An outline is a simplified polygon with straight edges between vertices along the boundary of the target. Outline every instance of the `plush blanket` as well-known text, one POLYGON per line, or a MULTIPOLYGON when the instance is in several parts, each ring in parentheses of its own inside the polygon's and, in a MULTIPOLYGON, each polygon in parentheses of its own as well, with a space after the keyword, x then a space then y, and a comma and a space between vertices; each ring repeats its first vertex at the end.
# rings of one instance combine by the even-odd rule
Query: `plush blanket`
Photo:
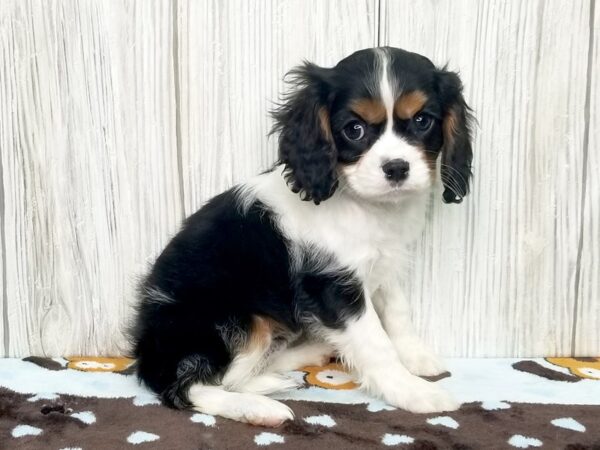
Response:
POLYGON ((123 358, 101 358, 81 357, 52 359, 32 357, 21 359, 0 359, 0 448, 37 449, 205 449, 248 449, 265 447, 288 449, 359 449, 381 447, 424 449, 448 448, 459 449, 543 448, 600 449, 600 358, 494 359, 455 359, 449 361, 449 372, 436 380, 465 404, 456 412, 420 415, 397 410, 359 391, 351 376, 337 363, 322 367, 307 367, 290 374, 304 382, 304 387, 275 396, 295 410, 295 420, 275 429, 255 427, 192 411, 175 411, 160 405, 154 395, 138 384, 131 372, 131 360, 123 358))

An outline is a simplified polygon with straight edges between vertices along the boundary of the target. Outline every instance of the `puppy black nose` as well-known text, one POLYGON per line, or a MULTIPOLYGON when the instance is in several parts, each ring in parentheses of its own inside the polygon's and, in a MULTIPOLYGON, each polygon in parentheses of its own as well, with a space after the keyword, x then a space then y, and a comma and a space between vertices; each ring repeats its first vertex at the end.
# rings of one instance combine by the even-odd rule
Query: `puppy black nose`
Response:
POLYGON ((399 182, 404 180, 408 178, 410 167, 409 163, 402 159, 393 159, 383 164, 382 169, 388 179, 395 182, 399 182))

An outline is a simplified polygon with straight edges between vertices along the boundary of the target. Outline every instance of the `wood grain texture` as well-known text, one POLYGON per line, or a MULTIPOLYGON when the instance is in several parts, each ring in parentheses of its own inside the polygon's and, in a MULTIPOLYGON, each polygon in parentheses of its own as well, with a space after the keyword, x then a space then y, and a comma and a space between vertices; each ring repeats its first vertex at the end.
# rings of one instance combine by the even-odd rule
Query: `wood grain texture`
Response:
POLYGON ((4 355, 118 353, 123 344, 122 334, 135 276, 161 247, 182 217, 175 144, 171 6, 169 2, 118 1, 96 2, 2 1, 0 131, 3 192, 3 235, 5 267, 3 315, 11 330, 4 337, 4 355))
POLYGON ((285 88, 282 78, 285 73, 305 59, 321 65, 332 66, 343 57, 358 49, 375 46, 377 42, 377 4, 375 0, 327 1, 314 0, 220 1, 179 0, 178 15, 181 140, 181 155, 186 214, 192 213, 207 199, 271 166, 276 158, 276 138, 266 139, 272 123, 267 114, 285 88))
POLYGON ((574 347, 573 351, 575 355, 600 355, 600 180, 599 176, 600 172, 600 5, 597 1, 594 8, 594 16, 590 22, 590 27, 593 31, 591 48, 589 53, 588 82, 588 104, 584 112, 588 126, 587 133, 588 138, 583 147, 587 153, 587 161, 585 175, 583 179, 585 196, 584 201, 581 243, 580 272, 578 290, 576 324, 574 336, 574 347))
POLYGON ((276 139, 266 137, 272 123, 267 114, 285 88, 282 75, 305 59, 328 67, 357 49, 388 44, 423 53, 440 65, 449 61, 451 69, 459 70, 478 120, 473 192, 462 205, 443 205, 439 194, 432 198, 431 221, 415 250, 415 264, 407 286, 419 330, 442 354, 457 356, 532 356, 600 353, 600 157, 599 8, 590 1, 496 0, 483 2, 426 0, 205 0, 93 0, 82 2, 3 0, 0 11, 0 356, 120 353, 126 347, 122 332, 129 316, 135 282, 179 226, 181 219, 195 211, 208 198, 272 165, 276 156, 276 139))
MULTIPOLYGON (((450 68, 460 72, 466 88, 466 96, 479 122, 475 147, 473 194, 460 206, 442 204, 438 195, 433 201, 432 220, 416 250, 413 280, 409 286, 416 322, 422 334, 443 354, 466 356, 570 355, 574 319, 576 268, 580 230, 585 123, 581 114, 585 106, 590 3, 586 1, 563 2, 557 1, 432 1, 420 2, 388 0, 382 5, 382 42, 427 55, 440 66, 450 61, 450 68)), ((581 294, 597 304, 598 292, 581 294)), ((588 278, 587 283, 598 282, 597 273, 588 278)), ((586 350, 600 352, 597 343, 586 350)), ((597 257, 598 248, 589 250, 597 257)))

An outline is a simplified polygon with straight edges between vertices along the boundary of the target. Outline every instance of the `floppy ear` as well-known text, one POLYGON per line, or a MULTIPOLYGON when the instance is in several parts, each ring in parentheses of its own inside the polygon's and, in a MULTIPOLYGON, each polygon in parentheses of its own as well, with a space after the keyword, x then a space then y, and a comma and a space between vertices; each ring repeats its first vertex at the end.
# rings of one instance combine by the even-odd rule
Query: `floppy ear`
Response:
POLYGON ((285 174, 288 184, 293 192, 300 193, 302 200, 311 201, 318 205, 322 201, 328 199, 334 192, 337 186, 336 166, 337 162, 337 152, 331 131, 329 112, 330 90, 327 80, 331 69, 325 69, 307 62, 305 64, 291 71, 288 75, 294 88, 284 99, 283 103, 272 113, 275 123, 272 133, 279 132, 279 162, 285 165, 285 174))
POLYGON ((443 108, 443 133, 444 143, 442 148, 441 175, 444 186, 443 199, 445 203, 461 203, 464 196, 469 193, 470 179, 472 175, 471 166, 472 159, 471 128, 472 117, 471 110, 465 101, 462 93, 463 87, 460 79, 456 73, 443 70, 437 71, 437 85, 443 108))

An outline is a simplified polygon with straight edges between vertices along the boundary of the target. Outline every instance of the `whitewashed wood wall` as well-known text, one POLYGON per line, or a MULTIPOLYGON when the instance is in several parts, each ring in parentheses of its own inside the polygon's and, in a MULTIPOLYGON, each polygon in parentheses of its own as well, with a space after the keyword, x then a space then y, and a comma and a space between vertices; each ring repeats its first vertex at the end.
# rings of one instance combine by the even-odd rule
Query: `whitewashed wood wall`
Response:
POLYGON ((117 353, 125 347, 121 331, 130 314, 134 282, 177 229, 179 222, 211 196, 271 165, 276 153, 275 141, 266 137, 271 122, 266 113, 283 88, 282 75, 304 58, 328 66, 357 49, 388 44, 425 54, 435 62, 460 71, 479 123, 475 148, 473 194, 460 206, 443 205, 438 195, 432 198, 432 219, 415 251, 415 268, 409 287, 419 331, 445 355, 472 356, 600 355, 600 6, 593 0, 481 0, 207 0, 139 1, 131 0, 1 0, 0 11, 0 355, 117 353))

